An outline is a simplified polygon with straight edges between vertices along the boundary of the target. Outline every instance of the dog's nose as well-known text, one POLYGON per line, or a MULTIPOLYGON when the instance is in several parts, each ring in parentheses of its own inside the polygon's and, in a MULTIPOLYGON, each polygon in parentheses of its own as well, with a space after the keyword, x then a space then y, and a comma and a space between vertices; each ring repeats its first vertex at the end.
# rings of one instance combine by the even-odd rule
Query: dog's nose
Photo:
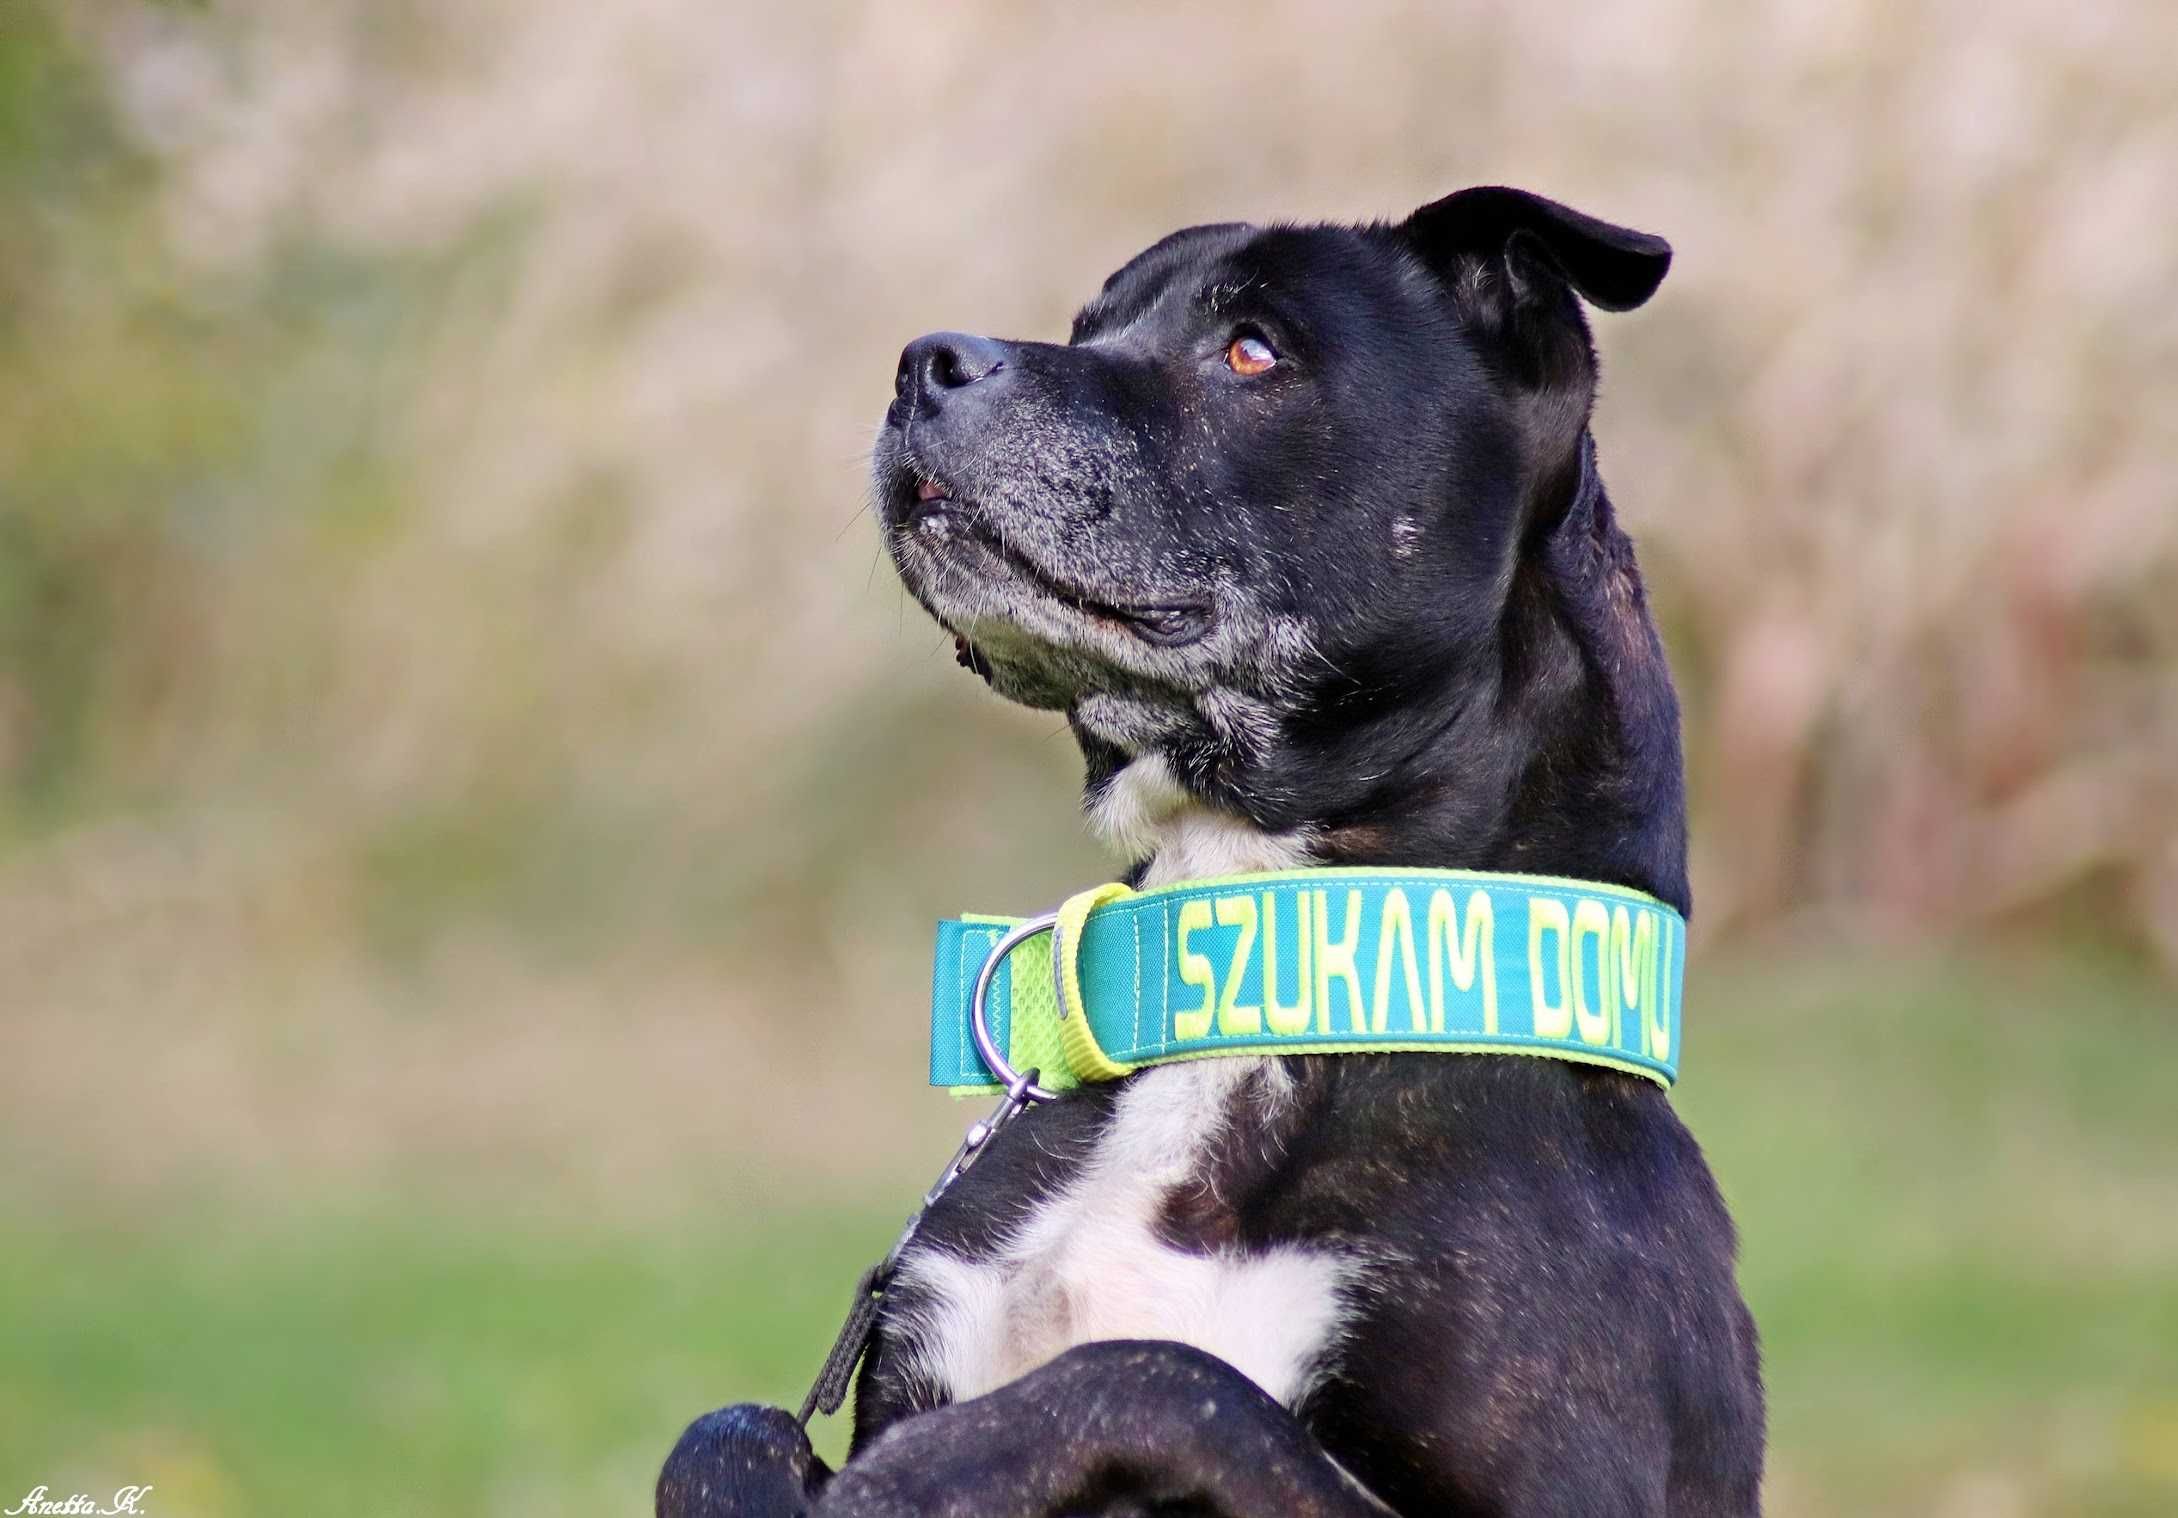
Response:
POLYGON ((925 335, 908 344, 902 353, 896 377, 896 394, 904 399, 920 394, 928 405, 938 403, 946 392, 961 389, 987 379, 1005 369, 1004 345, 990 339, 958 332, 942 332, 925 335))

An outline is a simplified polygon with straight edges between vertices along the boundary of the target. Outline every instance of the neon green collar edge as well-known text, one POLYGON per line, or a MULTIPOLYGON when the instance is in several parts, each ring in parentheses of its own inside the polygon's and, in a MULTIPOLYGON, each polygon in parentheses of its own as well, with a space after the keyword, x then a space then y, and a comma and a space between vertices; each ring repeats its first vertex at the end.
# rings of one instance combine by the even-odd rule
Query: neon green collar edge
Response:
POLYGON ((1113 883, 1077 895, 1044 918, 963 917, 938 924, 932 985, 931 1084, 973 1091, 997 1090, 1032 1069, 1042 1091, 1055 1092, 1158 1064, 1231 1055, 1409 1052, 1538 1056, 1606 1066, 1670 1085, 1677 1077, 1685 924, 1669 905, 1626 887, 1558 878, 1458 871, 1323 868, 1236 876, 1138 891, 1113 883), (984 987, 980 1049, 976 1013, 978 982, 984 987))

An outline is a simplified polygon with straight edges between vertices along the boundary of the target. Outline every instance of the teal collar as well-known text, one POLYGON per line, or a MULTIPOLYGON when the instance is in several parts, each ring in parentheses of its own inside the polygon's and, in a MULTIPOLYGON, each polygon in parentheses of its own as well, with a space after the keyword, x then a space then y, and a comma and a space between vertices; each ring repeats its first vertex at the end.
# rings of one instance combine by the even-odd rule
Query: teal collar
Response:
POLYGON ((1077 895, 1044 919, 971 917, 939 923, 933 976, 931 1084, 993 1091, 1034 1070, 1040 1094, 1123 1076, 1150 1065, 1228 1055, 1412 1052, 1532 1055, 1605 1066, 1671 1085, 1677 1075, 1685 922, 1671 906, 1630 888, 1568 879, 1458 871, 1323 869, 1245 875, 1146 890, 1111 884, 1077 895), (977 985, 983 986, 984 1050, 978 1050, 977 985))

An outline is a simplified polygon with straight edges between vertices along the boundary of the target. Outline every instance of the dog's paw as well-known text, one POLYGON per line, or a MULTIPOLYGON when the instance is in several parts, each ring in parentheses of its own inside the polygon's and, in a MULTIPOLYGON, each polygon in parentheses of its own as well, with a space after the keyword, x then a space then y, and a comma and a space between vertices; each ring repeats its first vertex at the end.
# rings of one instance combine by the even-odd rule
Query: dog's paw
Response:
POLYGON ((753 1404, 737 1404, 706 1414, 690 1424, 667 1459, 657 1482, 655 1501, 656 1518, 803 1518, 827 1472, 814 1453, 804 1428, 783 1409, 753 1404))

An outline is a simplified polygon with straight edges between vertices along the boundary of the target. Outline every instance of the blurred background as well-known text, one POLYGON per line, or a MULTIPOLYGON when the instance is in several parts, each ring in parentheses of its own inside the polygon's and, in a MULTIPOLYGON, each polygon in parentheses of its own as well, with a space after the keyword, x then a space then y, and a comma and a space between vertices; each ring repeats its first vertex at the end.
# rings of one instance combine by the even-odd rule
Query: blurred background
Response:
POLYGON ((1482 4, 1025 5, 0 0, 0 1499, 154 1482, 154 1514, 632 1514, 684 1420, 727 1399, 798 1400, 856 1274, 942 1160, 968 1114, 920 1087, 928 924, 955 909, 1030 909, 1111 872, 1076 824, 1077 758, 1058 720, 997 705, 896 587, 865 511, 864 460, 903 340, 937 326, 1052 337, 1108 271, 1160 233, 1197 220, 1386 217, 1470 182, 1516 182, 1672 239, 1679 262, 1649 308, 1600 322, 1604 470, 1641 551, 1686 699, 1698 861, 1685 1110, 1740 1217, 1773 1398, 1772 1514, 2170 1514, 2178 1508, 2178 9, 2161 0, 1655 0, 1578 9, 1482 4))

